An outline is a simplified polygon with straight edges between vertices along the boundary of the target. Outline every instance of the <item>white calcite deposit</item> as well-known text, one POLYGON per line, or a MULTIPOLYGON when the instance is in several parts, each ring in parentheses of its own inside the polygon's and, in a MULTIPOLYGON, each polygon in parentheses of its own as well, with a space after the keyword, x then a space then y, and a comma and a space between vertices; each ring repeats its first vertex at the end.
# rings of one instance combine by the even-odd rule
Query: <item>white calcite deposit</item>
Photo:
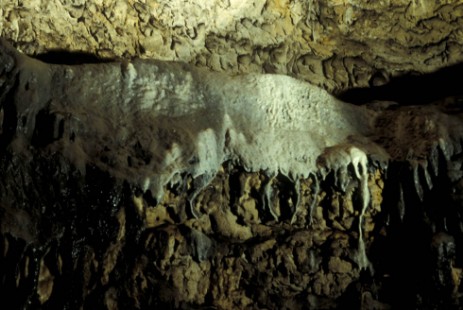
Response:
MULTIPOLYGON (((276 220, 279 215, 270 202, 273 196, 271 179, 279 175, 287 177, 296 187, 296 199, 293 203, 293 222, 300 206, 299 189, 300 179, 313 178, 314 195, 310 208, 310 216, 316 204, 320 181, 332 172, 335 186, 345 192, 349 183, 354 180, 361 199, 357 199, 359 243, 358 264, 364 269, 368 264, 363 237, 363 219, 371 197, 368 185, 368 170, 370 165, 386 165, 390 157, 401 159, 412 155, 426 158, 438 145, 446 160, 461 149, 458 132, 461 127, 459 119, 440 113, 433 114, 435 106, 424 112, 427 138, 417 142, 410 133, 419 132, 422 121, 405 110, 397 112, 365 106, 357 106, 337 100, 323 89, 287 76, 254 74, 234 76, 211 72, 180 63, 142 60, 74 66, 46 64, 19 54, 3 41, 0 52, 3 76, 0 96, 15 98, 6 102, 4 119, 14 118, 20 120, 15 127, 3 126, 5 130, 13 130, 3 135, 11 138, 11 150, 18 154, 28 154, 27 145, 38 147, 51 154, 61 153, 84 175, 89 165, 94 165, 118 179, 125 180, 152 196, 156 203, 163 201, 166 187, 187 189, 191 215, 201 217, 194 208, 196 195, 210 183, 224 163, 231 162, 250 172, 264 173, 269 179, 263 192, 268 209, 276 220), (455 124, 448 129, 433 125, 440 122, 455 124), (384 141, 384 145, 378 145, 375 141, 384 141), (408 122, 414 126, 403 127, 408 122), (389 124, 392 130, 384 130, 389 124)), ((422 197, 421 178, 415 167, 414 180, 418 196, 422 197)), ((415 165, 426 170, 425 181, 432 186, 426 164, 415 165)))

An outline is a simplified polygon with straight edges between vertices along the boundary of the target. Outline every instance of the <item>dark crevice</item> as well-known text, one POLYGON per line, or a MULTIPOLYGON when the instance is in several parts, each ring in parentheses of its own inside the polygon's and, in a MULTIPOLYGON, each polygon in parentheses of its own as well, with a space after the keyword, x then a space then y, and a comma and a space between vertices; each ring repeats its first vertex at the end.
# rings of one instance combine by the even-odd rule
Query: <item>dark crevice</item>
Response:
POLYGON ((3 119, 1 132, 0 139, 0 150, 5 150, 12 140, 16 133, 18 120, 17 119, 17 111, 15 103, 15 93, 17 88, 19 84, 19 79, 17 75, 16 77, 13 86, 5 96, 5 97, 0 104, 2 105, 3 113, 3 119))
POLYGON ((154 207, 157 206, 158 202, 156 198, 156 197, 153 196, 151 190, 148 190, 143 193, 143 198, 150 207, 154 207))
MULTIPOLYGON (((60 139, 64 131, 64 123, 60 122, 58 126, 59 127, 59 131, 55 137, 55 131, 56 115, 50 113, 46 110, 41 110, 36 115, 34 132, 32 138, 31 144, 35 147, 43 147, 51 143, 56 140, 60 139)), ((25 126, 26 119, 23 116, 23 126, 25 126)))
POLYGON ((337 94, 338 98, 344 101, 359 105, 375 101, 390 101, 395 102, 401 105, 417 105, 428 104, 449 97, 460 97, 463 101, 463 89, 461 82, 463 79, 463 63, 444 68, 428 74, 408 73, 401 76, 392 78, 389 82, 384 85, 361 88, 353 88, 341 93, 337 94))
MULTIPOLYGON (((430 189, 423 185, 424 196, 423 202, 416 193, 412 169, 412 165, 406 162, 391 162, 388 168, 388 173, 383 194, 382 212, 379 216, 377 222, 385 226, 378 226, 374 234, 376 237, 370 249, 370 259, 375 267, 376 282, 381 284, 381 299, 394 307, 409 308, 418 307, 441 308, 452 303, 452 284, 450 266, 453 265, 463 236, 458 224, 461 213, 453 200, 451 191, 453 187, 447 175, 443 173, 433 177, 434 188, 430 189), (398 208, 400 201, 399 191, 400 185, 403 189, 403 207, 405 211, 403 216, 398 208)), ((439 154, 439 171, 446 171, 447 165, 443 155, 439 154)))
POLYGON ((280 206, 280 214, 281 212, 280 221, 291 220, 292 215, 295 211, 295 207, 298 199, 298 195, 297 190, 300 190, 295 187, 295 183, 288 178, 281 174, 277 175, 278 187, 278 194, 280 206))
POLYGON ((236 169, 234 169, 230 172, 228 180, 229 198, 229 206, 232 210, 236 211, 236 205, 240 196, 241 190, 240 173, 241 172, 236 169))
POLYGON ((72 52, 64 50, 52 50, 42 53, 32 56, 37 59, 46 63, 52 64, 69 65, 91 64, 102 63, 106 63, 114 61, 114 59, 108 58, 102 58, 90 53, 75 51, 77 52, 72 52))

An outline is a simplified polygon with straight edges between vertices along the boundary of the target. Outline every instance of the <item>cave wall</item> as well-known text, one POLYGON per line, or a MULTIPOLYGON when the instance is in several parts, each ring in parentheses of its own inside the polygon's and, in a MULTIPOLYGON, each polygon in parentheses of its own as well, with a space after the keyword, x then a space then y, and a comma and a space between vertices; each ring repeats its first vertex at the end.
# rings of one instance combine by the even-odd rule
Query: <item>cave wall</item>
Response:
POLYGON ((461 307, 462 252, 462 178, 461 99, 443 95, 424 106, 406 106, 406 102, 366 102, 361 108, 338 100, 307 82, 337 93, 357 87, 388 86, 390 79, 405 73, 426 73, 460 62, 462 4, 457 1, 383 1, 365 4, 352 1, 196 1, 2 1, 0 35, 22 52, 56 64, 40 63, 17 53, 2 40, 1 59, 0 207, 1 283, 3 297, 19 309, 106 309, 146 308, 291 309, 360 308, 364 309, 461 307), (233 156, 218 158, 213 173, 206 177, 197 173, 209 168, 214 143, 223 143, 233 156), (297 145, 317 150, 306 154, 305 173, 293 175, 292 159, 298 158, 297 145), (162 107, 146 113, 146 97, 162 107), (170 180, 163 175, 172 167, 183 172, 170 180), (264 75, 260 73, 281 73, 298 79, 264 75), (179 60, 192 65, 163 63, 167 60, 179 60), (301 131, 296 140, 290 138, 295 128, 301 131), (143 62, 133 57, 162 60, 143 62), (277 128, 274 137, 262 135, 277 128), (184 154, 175 160, 178 148, 184 154))

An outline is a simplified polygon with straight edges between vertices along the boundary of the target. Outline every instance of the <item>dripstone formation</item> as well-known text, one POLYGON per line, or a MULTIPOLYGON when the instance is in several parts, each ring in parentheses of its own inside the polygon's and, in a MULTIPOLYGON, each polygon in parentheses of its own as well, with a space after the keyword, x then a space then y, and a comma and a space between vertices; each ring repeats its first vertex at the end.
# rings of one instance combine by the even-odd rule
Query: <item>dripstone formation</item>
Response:
POLYGON ((0 272, 2 299, 11 303, 15 309, 145 309, 159 306, 177 309, 280 309, 361 308, 365 309, 410 308, 461 308, 462 251, 462 153, 463 123, 459 98, 449 98, 424 105, 403 106, 378 101, 359 106, 341 101, 315 86, 286 76, 255 74, 233 76, 223 73, 215 73, 182 63, 147 60, 137 60, 74 65, 49 64, 24 56, 3 39, 0 46, 0 235, 0 272))

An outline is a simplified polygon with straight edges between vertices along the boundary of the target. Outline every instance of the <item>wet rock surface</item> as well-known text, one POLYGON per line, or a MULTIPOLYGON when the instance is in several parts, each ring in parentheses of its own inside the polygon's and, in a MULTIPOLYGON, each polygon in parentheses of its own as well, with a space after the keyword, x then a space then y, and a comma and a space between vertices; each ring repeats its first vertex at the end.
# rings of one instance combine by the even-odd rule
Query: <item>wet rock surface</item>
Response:
MULTIPOLYGON (((181 64, 143 62, 144 71, 134 62, 70 66, 45 64, 18 54, 2 41, 1 59, 0 210, 0 260, 2 293, 16 309, 97 308, 117 309, 161 307, 172 308, 263 309, 350 308, 460 308, 462 269, 462 125, 458 99, 407 107, 377 102, 358 107, 340 101, 304 83, 278 77, 252 76, 257 82, 284 81, 281 87, 292 87, 292 96, 308 93, 297 112, 314 111, 336 124, 331 131, 320 131, 303 122, 296 137, 308 158, 301 173, 299 152, 290 141, 294 115, 284 109, 268 118, 275 135, 271 141, 275 144, 286 137, 287 157, 259 151, 266 141, 253 126, 252 105, 246 105, 245 121, 233 114, 238 103, 226 87, 249 77, 230 78, 224 75, 211 75, 181 64), (214 117, 193 112, 214 101, 214 117), (264 154, 277 163, 264 169, 257 164, 265 162, 264 154), (200 124, 188 123, 182 115, 193 116, 200 124), (172 91, 166 96, 154 97, 153 92, 172 91), (146 108, 146 97, 154 103, 146 108), (289 119, 274 116, 287 113, 289 119), (301 139, 314 140, 309 145, 301 139), (323 135, 322 143, 314 138, 323 135)), ((289 98, 275 86, 278 105, 269 108, 284 107, 289 98)), ((254 97, 270 102, 275 93, 254 97)))

